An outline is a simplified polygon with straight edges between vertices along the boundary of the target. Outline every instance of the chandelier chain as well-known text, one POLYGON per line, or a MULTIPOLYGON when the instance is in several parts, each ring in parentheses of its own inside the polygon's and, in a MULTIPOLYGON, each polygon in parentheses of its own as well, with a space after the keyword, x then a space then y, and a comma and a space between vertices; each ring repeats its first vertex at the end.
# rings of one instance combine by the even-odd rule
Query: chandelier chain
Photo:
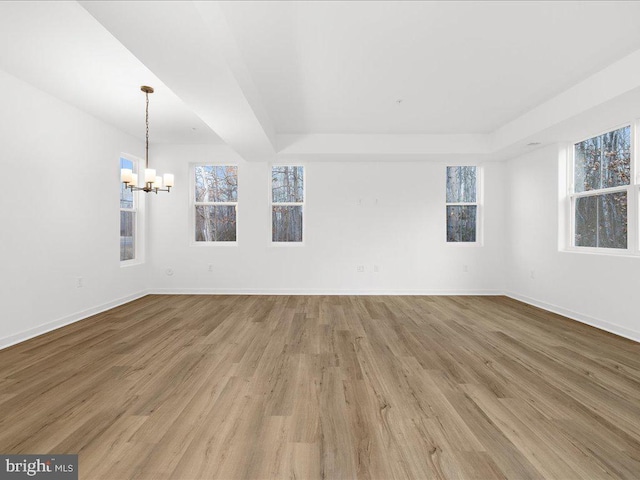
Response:
POLYGON ((145 157, 146 167, 147 169, 149 165, 148 161, 149 149, 149 93, 145 91, 146 103, 146 112, 145 116, 146 132, 146 150, 145 157))

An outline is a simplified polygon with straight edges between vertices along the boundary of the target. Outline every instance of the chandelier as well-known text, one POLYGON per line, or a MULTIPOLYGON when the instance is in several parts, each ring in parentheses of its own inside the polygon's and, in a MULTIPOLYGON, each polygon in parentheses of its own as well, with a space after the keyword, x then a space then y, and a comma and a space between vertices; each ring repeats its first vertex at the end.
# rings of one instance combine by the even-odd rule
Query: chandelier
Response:
POLYGON ((174 174, 166 173, 162 176, 156 176, 156 170, 149 167, 149 94, 154 92, 154 88, 147 86, 141 86, 141 91, 145 93, 146 103, 146 114, 145 118, 146 128, 146 140, 145 161, 144 186, 138 186, 138 175, 130 169, 125 168, 121 169, 121 180, 125 187, 133 191, 155 192, 156 194, 160 191, 170 192, 170 188, 174 186, 174 174))

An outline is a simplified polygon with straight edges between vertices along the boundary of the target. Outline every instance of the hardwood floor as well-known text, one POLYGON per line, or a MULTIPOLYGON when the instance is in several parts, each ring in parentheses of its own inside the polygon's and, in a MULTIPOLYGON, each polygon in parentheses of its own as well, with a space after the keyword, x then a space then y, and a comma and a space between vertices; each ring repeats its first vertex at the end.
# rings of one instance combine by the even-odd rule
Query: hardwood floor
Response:
POLYGON ((149 296, 7 349, 0 351, 0 453, 79 453, 81 479, 238 479, 243 478, 362 479, 640 479, 640 344, 595 329, 503 297, 214 296, 149 296))

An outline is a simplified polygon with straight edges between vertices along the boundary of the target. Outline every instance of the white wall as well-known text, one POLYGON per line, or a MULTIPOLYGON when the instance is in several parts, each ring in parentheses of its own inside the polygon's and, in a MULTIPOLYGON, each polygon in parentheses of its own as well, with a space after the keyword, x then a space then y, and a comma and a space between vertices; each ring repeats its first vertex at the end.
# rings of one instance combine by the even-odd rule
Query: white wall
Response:
POLYGON ((495 293, 503 291, 503 163, 487 163, 484 168, 485 192, 484 247, 474 247, 446 244, 444 194, 445 164, 421 162, 315 162, 306 164, 305 246, 271 246, 269 197, 270 167, 266 162, 246 163, 225 147, 170 145, 154 146, 154 163, 159 171, 174 171, 177 185, 171 196, 153 197, 154 208, 150 219, 152 244, 151 288, 155 292, 304 293, 495 293), (189 167, 190 162, 230 162, 239 164, 238 246, 191 246, 189 239, 190 192, 189 167), (357 273, 356 265, 365 265, 365 273, 357 273), (373 265, 378 265, 380 271, 374 274, 373 265), (167 269, 174 271, 172 276, 166 274, 167 269), (213 272, 208 272, 208 265, 213 265, 213 272))
POLYGON ((118 233, 118 158, 120 153, 142 154, 142 142, 0 71, 0 159, 3 179, 0 194, 1 307, 0 348, 144 294, 148 288, 155 292, 250 293, 499 293, 506 291, 512 296, 640 341, 640 320, 636 306, 640 258, 561 252, 558 247, 559 147, 552 145, 505 163, 484 163, 484 247, 445 244, 444 197, 444 162, 362 162, 318 161, 307 164, 307 190, 305 246, 274 247, 270 245, 269 166, 266 162, 246 163, 225 146, 156 145, 151 150, 154 166, 161 172, 175 172, 177 185, 171 194, 150 195, 147 201, 150 239, 146 264, 120 268, 118 233), (190 193, 189 164, 197 162, 237 162, 240 176, 239 241, 237 246, 192 246, 189 239, 190 193), (84 278, 84 288, 76 288, 77 277, 84 278), (365 265, 366 273, 357 273, 356 265, 365 265))
MULTIPOLYGON (((565 153, 561 146, 554 145, 536 151, 508 162, 506 180, 508 185, 506 221, 508 236, 506 288, 509 295, 535 305, 640 341, 640 318, 637 299, 640 282, 640 258, 608 255, 567 252, 559 248, 558 238, 561 190, 559 178, 565 153)), ((590 132, 582 132, 586 137, 590 132)))
POLYGON ((135 297, 146 290, 147 267, 143 265, 125 268, 119 266, 119 156, 122 151, 134 154, 143 152, 143 143, 61 101, 5 73, 0 71, 0 159, 2 171, 0 190, 0 302, 1 306, 0 347, 22 340, 135 297), (84 288, 76 288, 77 277, 83 277, 84 288))

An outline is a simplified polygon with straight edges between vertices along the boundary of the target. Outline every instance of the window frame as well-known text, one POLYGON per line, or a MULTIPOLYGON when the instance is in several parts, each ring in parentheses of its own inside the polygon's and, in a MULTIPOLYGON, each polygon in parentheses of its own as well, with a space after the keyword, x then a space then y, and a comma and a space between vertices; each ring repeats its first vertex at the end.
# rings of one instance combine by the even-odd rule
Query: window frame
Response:
POLYGON ((640 210, 639 200, 640 196, 640 182, 637 157, 638 147, 638 120, 624 122, 601 131, 573 141, 568 144, 568 155, 566 179, 566 186, 568 225, 568 236, 565 247, 565 251, 593 254, 621 256, 640 256, 640 232, 638 231, 640 210), (575 192, 575 169, 576 163, 575 146, 584 141, 621 129, 630 126, 630 183, 626 185, 596 189, 580 192, 575 192), (593 197, 622 192, 627 193, 627 248, 619 248, 580 246, 575 244, 576 225, 575 210, 577 198, 593 197))
POLYGON ((214 162, 200 162, 190 163, 189 168, 190 185, 189 220, 189 234, 188 232, 189 245, 193 247, 233 247, 238 245, 240 235, 239 222, 240 224, 239 208, 238 208, 240 196, 240 165, 236 162, 224 162, 216 161, 214 162), (237 198, 236 202, 197 202, 195 190, 196 188, 195 171, 197 166, 236 167, 237 175, 237 198), (196 206, 235 206, 236 220, 236 241, 197 241, 195 229, 196 225, 196 206))
POLYGON ((444 197, 445 201, 444 212, 444 244, 462 247, 480 247, 484 245, 483 240, 483 170, 482 166, 478 164, 467 163, 453 164, 447 163, 444 167, 444 197), (476 167, 476 202, 446 202, 447 182, 447 168, 452 167, 476 167), (474 242, 455 242, 447 240, 447 221, 448 223, 447 208, 450 206, 476 206, 476 238, 474 242))
MULTIPOLYGON (((126 260, 120 260, 119 263, 121 267, 135 266, 144 263, 144 197, 141 197, 138 191, 132 191, 133 204, 133 208, 124 208, 120 206, 120 194, 118 199, 119 205, 119 216, 122 211, 134 213, 134 232, 133 236, 134 240, 134 258, 126 260)), ((140 177, 141 165, 143 164, 143 160, 133 155, 122 153, 118 156, 119 160, 118 178, 120 179, 120 172, 122 159, 132 162, 133 166, 132 171, 140 177)), ((120 186, 120 192, 122 187, 122 182, 119 182, 120 186)))
POLYGON ((268 179, 269 197, 269 218, 269 223, 270 227, 268 233, 268 238, 270 246, 279 247, 300 247, 305 246, 306 236, 306 215, 307 193, 307 165, 302 162, 278 162, 269 164, 268 179), (274 167, 302 167, 303 171, 302 179, 303 183, 303 202, 273 202, 273 184, 272 180, 274 167), (273 206, 300 206, 302 209, 302 241, 278 242, 273 240, 273 206))

